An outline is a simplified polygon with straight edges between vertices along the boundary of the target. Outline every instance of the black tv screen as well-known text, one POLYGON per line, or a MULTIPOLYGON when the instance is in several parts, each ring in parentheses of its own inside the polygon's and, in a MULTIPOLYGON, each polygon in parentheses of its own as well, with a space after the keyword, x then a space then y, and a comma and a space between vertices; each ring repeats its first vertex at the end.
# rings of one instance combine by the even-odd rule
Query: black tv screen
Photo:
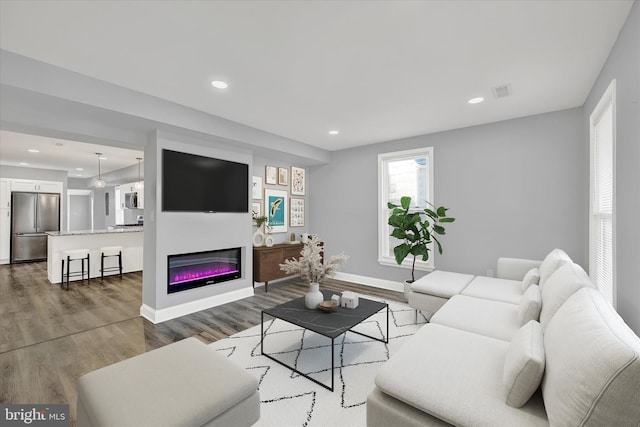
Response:
POLYGON ((162 211, 220 212, 248 212, 249 188, 248 165, 246 164, 163 149, 162 154, 162 211))

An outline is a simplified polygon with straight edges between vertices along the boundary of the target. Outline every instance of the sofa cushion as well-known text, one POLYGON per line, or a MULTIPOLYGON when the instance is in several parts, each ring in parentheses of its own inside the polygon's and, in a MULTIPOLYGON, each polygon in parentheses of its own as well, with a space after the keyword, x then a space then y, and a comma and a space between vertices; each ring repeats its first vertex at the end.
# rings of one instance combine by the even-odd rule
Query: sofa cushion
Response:
POLYGON ((637 401, 640 394, 640 339, 636 336, 599 292, 590 288, 583 288, 570 297, 558 310, 549 323, 544 333, 544 344, 546 356, 546 367, 542 385, 544 401, 551 425, 612 426, 640 426, 640 406, 637 401))
POLYGON ((522 290, 521 281, 481 276, 476 276, 461 293, 463 295, 515 304, 519 304, 521 298, 523 294, 522 290))
POLYGON ((544 371, 545 359, 542 328, 537 321, 531 320, 521 328, 514 336, 509 345, 505 359, 503 378, 507 404, 514 407, 520 407, 528 401, 540 385, 544 371))
POLYGON ((506 341, 510 341, 521 325, 518 313, 518 306, 512 304, 461 295, 454 296, 430 318, 430 322, 506 341))
POLYGON ((417 280, 410 285, 411 290, 415 292, 422 293, 444 298, 449 298, 460 293, 473 279, 473 275, 437 270, 417 280))
POLYGON ((584 287, 594 287, 585 271, 577 264, 570 262, 563 265, 555 272, 550 276, 542 290, 542 308, 540 314, 540 322, 544 331, 551 318, 565 301, 578 290, 584 287))
POLYGON ((453 425, 495 426, 548 426, 546 415, 539 392, 521 408, 509 407, 504 400, 504 390, 502 381, 505 357, 509 343, 475 334, 435 324, 426 324, 392 357, 381 367, 375 379, 376 386, 384 393, 453 425))
POLYGON ((523 296, 518 307, 518 315, 520 322, 520 326, 527 324, 530 320, 534 320, 538 321, 539 319, 542 303, 542 297, 540 289, 538 285, 532 285, 527 290, 523 296))
POLYGON ((529 286, 534 285, 538 285, 540 277, 540 273, 539 268, 535 267, 535 268, 530 269, 525 275, 522 281, 522 290, 523 294, 527 290, 529 286))
POLYGON ((539 268, 540 275, 539 284, 542 289, 546 281, 553 273, 565 263, 572 262, 570 258, 563 250, 559 249, 554 249, 546 256, 539 268))

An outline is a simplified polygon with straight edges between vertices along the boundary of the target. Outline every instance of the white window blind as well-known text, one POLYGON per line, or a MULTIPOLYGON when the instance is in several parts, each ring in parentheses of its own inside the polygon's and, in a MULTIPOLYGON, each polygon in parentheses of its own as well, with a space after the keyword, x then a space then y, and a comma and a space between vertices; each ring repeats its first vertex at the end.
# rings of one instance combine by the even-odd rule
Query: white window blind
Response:
POLYGON ((590 120, 591 152, 590 181, 590 259, 589 268, 591 278, 599 289, 611 304, 615 307, 616 303, 615 274, 615 226, 614 222, 615 200, 615 79, 610 85, 591 115, 590 120))

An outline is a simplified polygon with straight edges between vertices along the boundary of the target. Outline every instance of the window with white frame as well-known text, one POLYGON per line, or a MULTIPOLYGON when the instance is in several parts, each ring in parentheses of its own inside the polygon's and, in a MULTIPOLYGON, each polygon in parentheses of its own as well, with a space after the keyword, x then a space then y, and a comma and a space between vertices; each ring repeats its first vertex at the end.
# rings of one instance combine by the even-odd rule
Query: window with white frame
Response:
MULTIPOLYGON (((390 212, 387 206, 388 202, 400 204, 400 198, 404 196, 411 196, 412 209, 421 210, 429 206, 427 202, 433 203, 433 147, 416 149, 382 154, 378 154, 378 262, 383 265, 398 266, 394 257, 393 248, 401 242, 390 236, 391 228, 387 223, 390 212)), ((433 256, 428 261, 416 260, 416 269, 423 270, 432 270, 434 266, 433 256)), ((412 257, 407 257, 403 263, 403 267, 411 268, 412 257)))
POLYGON ((590 116, 590 203, 589 268, 590 277, 602 293, 612 305, 616 307, 615 256, 615 147, 616 129, 615 80, 613 80, 590 116))

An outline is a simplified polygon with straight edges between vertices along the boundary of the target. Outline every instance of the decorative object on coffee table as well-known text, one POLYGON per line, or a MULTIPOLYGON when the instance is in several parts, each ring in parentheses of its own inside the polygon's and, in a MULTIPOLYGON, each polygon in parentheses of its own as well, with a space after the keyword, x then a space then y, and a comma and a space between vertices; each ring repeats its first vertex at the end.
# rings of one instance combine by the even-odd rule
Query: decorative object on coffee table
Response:
POLYGON ((400 266, 408 255, 413 255, 413 261, 411 271, 411 283, 415 281, 415 262, 417 256, 422 256, 423 261, 428 261, 431 244, 435 241, 439 253, 442 254, 442 246, 434 234, 445 235, 445 228, 438 223, 449 223, 454 222, 455 218, 446 216, 447 207, 442 206, 436 207, 427 202, 435 211, 428 208, 420 210, 411 207, 411 197, 403 196, 400 205, 392 203, 387 204, 388 208, 392 210, 387 222, 392 228, 391 236, 403 241, 393 249, 396 262, 400 266))
POLYGON ((322 301, 319 305, 320 310, 327 312, 333 312, 337 310, 338 306, 337 302, 330 300, 326 301, 322 301))
POLYGON ((348 257, 344 253, 332 256, 323 264, 322 259, 322 246, 317 236, 315 235, 305 242, 300 258, 296 259, 287 259, 284 263, 279 265, 282 270, 289 274, 299 274, 303 280, 307 280, 310 286, 310 290, 305 296, 305 304, 308 309, 316 309, 323 300, 322 294, 319 291, 319 285, 323 280, 332 275, 347 261, 348 257))

